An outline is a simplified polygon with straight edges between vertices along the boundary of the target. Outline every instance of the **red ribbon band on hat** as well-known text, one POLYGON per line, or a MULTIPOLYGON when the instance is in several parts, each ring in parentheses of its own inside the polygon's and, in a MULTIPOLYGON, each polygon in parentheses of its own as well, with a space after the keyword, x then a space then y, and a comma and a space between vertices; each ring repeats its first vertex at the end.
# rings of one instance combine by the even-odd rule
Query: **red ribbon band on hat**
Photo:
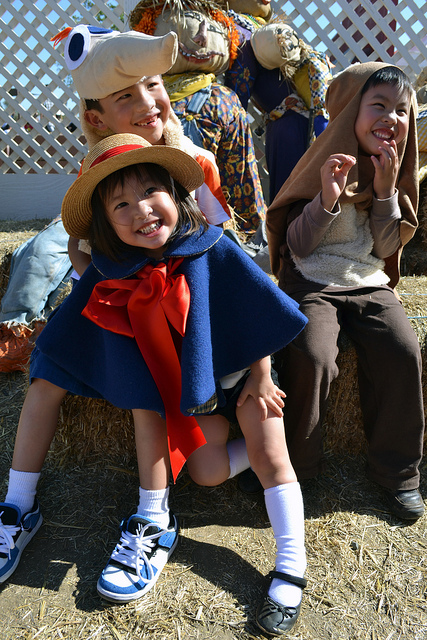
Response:
POLYGON ((91 164, 89 168, 91 168, 104 161, 121 154, 125 152, 137 149, 146 148, 146 147, 136 144, 131 145, 130 143, 126 145, 122 145, 114 147, 105 151, 96 158, 94 160, 91 164))
POLYGON ((169 324, 182 336, 184 336, 190 303, 190 291, 184 275, 174 273, 184 259, 169 259, 168 264, 148 265, 137 273, 137 279, 107 280, 96 285, 82 314, 102 328, 130 337, 134 337, 159 391, 165 408, 169 451, 171 467, 174 480, 191 453, 207 442, 195 418, 191 416, 184 416, 180 410, 180 403, 182 386, 180 361, 174 343, 169 324))

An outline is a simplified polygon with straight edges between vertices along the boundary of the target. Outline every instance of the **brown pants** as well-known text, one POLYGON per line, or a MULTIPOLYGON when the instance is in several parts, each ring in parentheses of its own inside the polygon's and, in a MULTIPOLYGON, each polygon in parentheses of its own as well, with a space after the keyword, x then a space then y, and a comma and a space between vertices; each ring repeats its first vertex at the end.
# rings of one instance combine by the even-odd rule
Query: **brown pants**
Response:
POLYGON ((281 384, 287 395, 285 410, 285 427, 291 459, 299 479, 313 477, 321 470, 322 454, 322 424, 325 414, 331 381, 339 374, 336 363, 338 335, 342 327, 354 343, 358 358, 358 373, 360 397, 365 431, 369 445, 368 460, 370 478, 386 488, 395 489, 413 489, 419 486, 419 465, 422 455, 424 427, 424 419, 421 380, 421 356, 419 344, 404 310, 392 291, 387 288, 362 288, 357 290, 334 293, 303 293, 293 296, 300 304, 300 309, 309 319, 309 323, 300 335, 285 349, 281 384))

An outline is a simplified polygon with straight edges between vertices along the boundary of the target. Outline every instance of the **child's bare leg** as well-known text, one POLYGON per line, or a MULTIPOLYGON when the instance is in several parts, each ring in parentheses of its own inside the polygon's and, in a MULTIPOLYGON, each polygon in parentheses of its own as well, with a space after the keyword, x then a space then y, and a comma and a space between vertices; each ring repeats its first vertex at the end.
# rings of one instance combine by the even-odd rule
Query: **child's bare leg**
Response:
POLYGON ((198 416, 197 420, 207 442, 207 443, 192 453, 187 462, 187 468, 192 479, 198 484, 205 486, 215 486, 225 481, 230 476, 230 470, 229 457, 226 445, 229 433, 229 423, 223 416, 217 415, 211 416, 198 416))
POLYGON ((37 484, 42 466, 56 429, 60 405, 65 395, 66 391, 42 379, 35 379, 29 388, 22 408, 17 433, 12 464, 9 476, 9 486, 5 501, 0 507, 0 546, 3 553, 0 556, 0 583, 6 581, 17 567, 23 550, 43 523, 36 497, 37 484))
POLYGON ((265 503, 277 545, 276 562, 276 570, 283 575, 279 578, 274 576, 268 591, 268 595, 258 612, 257 619, 260 626, 271 633, 272 628, 278 623, 282 633, 292 627, 298 616, 301 597, 301 586, 297 586, 299 580, 303 578, 306 566, 306 560, 304 542, 304 517, 301 490, 289 458, 286 444, 283 420, 269 409, 266 421, 261 420, 259 407, 250 395, 241 407, 237 407, 236 412, 240 426, 246 440, 249 459, 264 488, 265 503), (296 583, 291 580, 296 577, 296 583))
POLYGON ((148 490, 156 490, 165 489, 169 483, 169 458, 166 423, 157 412, 137 409, 132 412, 134 421, 135 431, 135 438, 140 484, 141 487, 148 490))
POLYGON ((66 394, 65 390, 42 379, 35 379, 29 387, 21 412, 14 448, 13 458, 9 478, 9 486, 5 501, 19 508, 22 514, 27 513, 33 506, 38 481, 43 464, 56 430, 61 402, 66 394))
POLYGON ((259 407, 252 397, 248 396, 243 406, 236 408, 236 415, 243 434, 245 438, 249 460, 252 468, 257 475, 264 489, 291 482, 296 482, 297 478, 292 466, 287 449, 283 420, 270 410, 266 420, 261 421, 259 407))
POLYGON ((67 391, 42 379, 35 379, 29 387, 21 412, 15 443, 12 464, 12 468, 17 471, 34 472, 40 472, 57 427, 60 405, 67 391))
POLYGON ((152 520, 165 529, 169 526, 170 515, 169 506, 169 474, 170 466, 166 422, 156 412, 138 409, 133 411, 135 431, 135 439, 138 463, 140 485, 139 490, 139 503, 136 513, 152 520))

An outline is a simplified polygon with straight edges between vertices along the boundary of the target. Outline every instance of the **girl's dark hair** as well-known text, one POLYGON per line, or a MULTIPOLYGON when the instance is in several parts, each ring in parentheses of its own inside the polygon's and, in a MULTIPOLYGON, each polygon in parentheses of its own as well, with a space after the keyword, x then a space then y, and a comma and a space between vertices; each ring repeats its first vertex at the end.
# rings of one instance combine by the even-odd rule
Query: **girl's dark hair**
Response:
POLYGON ((113 173, 105 178, 99 183, 92 196, 92 219, 89 231, 89 241, 92 248, 104 254, 111 260, 119 262, 122 256, 133 252, 140 253, 143 249, 126 244, 118 237, 107 216, 105 208, 105 203, 119 184, 122 188, 126 182, 134 177, 137 181, 153 180, 154 184, 161 186, 171 197, 177 207, 178 215, 177 225, 169 238, 168 245, 179 235, 184 236, 192 234, 200 229, 207 229, 208 223, 195 202, 184 187, 172 179, 167 170, 157 164, 145 163, 127 166, 113 173))
POLYGON ((369 77, 362 89, 361 96, 368 91, 368 90, 381 84, 389 84, 397 87, 399 93, 406 93, 410 95, 412 94, 413 90, 410 79, 408 77, 402 70, 394 66, 388 66, 379 69, 369 77))

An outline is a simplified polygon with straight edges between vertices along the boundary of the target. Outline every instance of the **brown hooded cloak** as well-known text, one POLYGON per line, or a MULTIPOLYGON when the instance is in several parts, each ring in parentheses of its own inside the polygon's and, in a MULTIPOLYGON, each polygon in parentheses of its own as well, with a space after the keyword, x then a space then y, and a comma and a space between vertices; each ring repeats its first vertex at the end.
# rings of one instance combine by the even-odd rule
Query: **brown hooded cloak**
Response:
MULTIPOLYGON (((268 209, 267 216, 267 231, 272 271, 278 277, 281 266, 281 257, 286 249, 286 236, 288 225, 296 215, 289 216, 295 202, 302 200, 313 200, 321 190, 320 169, 329 156, 335 153, 352 154, 358 161, 349 173, 346 187, 339 199, 340 203, 351 203, 364 210, 368 210, 372 204, 374 168, 370 157, 360 151, 354 130, 354 126, 359 109, 362 89, 369 77, 379 69, 393 65, 376 62, 370 62, 351 66, 336 76, 329 87, 326 96, 326 106, 330 115, 330 121, 327 127, 302 157, 268 209)), ((385 260, 385 271, 390 279, 389 286, 394 287, 399 279, 399 265, 402 248, 413 236, 417 227, 418 185, 417 173, 418 163, 416 127, 416 102, 413 96, 409 118, 409 128, 407 137, 397 146, 401 166, 397 183, 398 200, 402 216, 400 227, 401 247, 391 256, 385 260)))

